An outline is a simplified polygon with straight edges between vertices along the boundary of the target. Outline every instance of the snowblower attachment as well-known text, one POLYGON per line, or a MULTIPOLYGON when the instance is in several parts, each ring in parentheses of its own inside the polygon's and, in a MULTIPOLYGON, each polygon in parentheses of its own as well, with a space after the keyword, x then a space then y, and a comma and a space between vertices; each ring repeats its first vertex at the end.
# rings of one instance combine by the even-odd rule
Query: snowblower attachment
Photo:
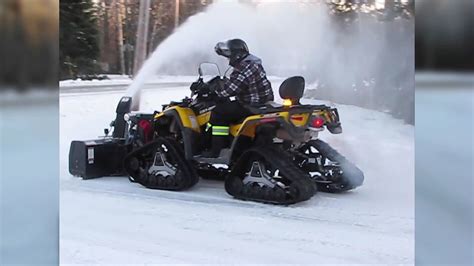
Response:
POLYGON ((124 114, 130 112, 131 102, 131 97, 122 97, 118 104, 116 111, 116 118, 110 125, 115 127, 111 137, 107 136, 97 139, 84 141, 72 141, 69 153, 69 171, 72 175, 81 177, 84 179, 90 179, 104 176, 119 175, 125 175, 123 167, 123 159, 129 151, 129 145, 125 144, 126 121, 124 119, 124 114))
POLYGON ((97 140, 81 141, 72 141, 70 148, 69 159, 69 171, 72 175, 81 177, 84 179, 90 179, 105 176, 118 175, 122 175, 123 173, 122 161, 128 150, 126 145, 122 142, 111 139, 95 139, 97 140))

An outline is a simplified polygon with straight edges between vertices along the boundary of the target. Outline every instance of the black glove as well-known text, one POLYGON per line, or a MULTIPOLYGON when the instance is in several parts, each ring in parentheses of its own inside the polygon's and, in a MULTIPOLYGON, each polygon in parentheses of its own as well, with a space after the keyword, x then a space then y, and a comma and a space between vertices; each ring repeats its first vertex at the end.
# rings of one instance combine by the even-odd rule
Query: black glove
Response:
POLYGON ((204 83, 203 83, 199 89, 199 94, 204 95, 210 94, 211 92, 211 91, 208 84, 204 83))
POLYGON ((195 81, 197 82, 193 82, 190 87, 191 92, 193 93, 197 92, 200 85, 199 81, 195 81))
POLYGON ((217 91, 221 91, 223 88, 223 80, 220 79, 220 77, 215 77, 217 78, 214 78, 210 81, 208 82, 210 91, 213 92, 217 91))
POLYGON ((208 94, 210 91, 209 86, 205 83, 203 82, 202 77, 195 82, 192 83, 190 87, 190 89, 195 95, 196 93, 203 94, 208 94))

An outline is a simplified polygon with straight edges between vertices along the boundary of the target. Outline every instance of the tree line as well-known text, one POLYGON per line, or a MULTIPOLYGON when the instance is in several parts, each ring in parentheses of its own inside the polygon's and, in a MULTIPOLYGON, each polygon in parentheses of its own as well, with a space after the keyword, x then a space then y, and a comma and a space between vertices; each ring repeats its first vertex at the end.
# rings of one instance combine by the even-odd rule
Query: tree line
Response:
MULTIPOLYGON (((65 79, 93 73, 119 73, 129 75, 134 75, 134 62, 137 46, 137 32, 141 16, 146 15, 140 13, 140 0, 99 0, 95 1, 89 0, 61 0, 60 45, 60 61, 61 65, 60 78, 65 79)), ((151 53, 158 45, 162 41, 173 32, 175 28, 190 16, 195 14, 210 4, 212 0, 189 1, 183 0, 153 1, 148 0, 149 5, 146 23, 147 23, 146 55, 151 53)))

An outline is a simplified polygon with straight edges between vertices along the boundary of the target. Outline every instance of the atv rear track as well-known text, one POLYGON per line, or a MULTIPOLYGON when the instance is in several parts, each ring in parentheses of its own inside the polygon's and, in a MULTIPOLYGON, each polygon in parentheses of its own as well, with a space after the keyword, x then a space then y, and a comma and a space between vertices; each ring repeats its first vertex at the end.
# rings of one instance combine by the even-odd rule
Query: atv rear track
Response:
POLYGON ((225 188, 228 193, 238 199, 255 201, 266 203, 286 205, 292 204, 310 199, 316 193, 317 189, 315 183, 311 180, 310 176, 296 167, 287 152, 277 148, 269 148, 257 147, 244 152, 227 177, 225 183, 225 188))
POLYGON ((350 190, 362 185, 364 180, 363 172, 328 144, 320 139, 310 141, 300 148, 296 157, 297 159, 297 163, 301 168, 303 170, 309 173, 318 173, 312 177, 318 185, 318 190, 325 192, 336 193, 350 190))

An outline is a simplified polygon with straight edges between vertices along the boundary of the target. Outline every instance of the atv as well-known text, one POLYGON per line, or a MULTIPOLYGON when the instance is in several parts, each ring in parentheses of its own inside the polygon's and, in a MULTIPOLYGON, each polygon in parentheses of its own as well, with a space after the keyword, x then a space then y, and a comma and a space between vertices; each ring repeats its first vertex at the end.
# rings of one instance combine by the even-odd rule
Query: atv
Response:
POLYGON ((162 106, 162 110, 151 113, 145 113, 130 111, 133 98, 124 96, 117 106, 116 119, 112 121, 113 133, 109 137, 109 130, 104 130, 105 138, 88 141, 72 141, 69 156, 69 170, 71 174, 86 179, 110 175, 127 175, 132 182, 138 183, 148 188, 179 191, 191 188, 198 182, 199 177, 225 179, 225 189, 227 193, 238 199, 267 203, 287 205, 310 199, 318 191, 336 193, 350 190, 362 185, 364 178, 362 171, 326 143, 318 138, 318 134, 325 129, 334 134, 343 133, 337 109, 324 105, 308 105, 299 103, 304 91, 305 81, 303 77, 297 76, 288 78, 280 85, 279 92, 284 104, 269 102, 260 106, 247 106, 250 116, 230 126, 230 146, 222 150, 218 158, 206 158, 202 156, 210 137, 205 129, 217 100, 212 91, 222 85, 225 75, 221 76, 219 71, 209 79, 203 73, 203 66, 211 63, 203 63, 198 68, 199 78, 190 86, 191 96, 162 106))

